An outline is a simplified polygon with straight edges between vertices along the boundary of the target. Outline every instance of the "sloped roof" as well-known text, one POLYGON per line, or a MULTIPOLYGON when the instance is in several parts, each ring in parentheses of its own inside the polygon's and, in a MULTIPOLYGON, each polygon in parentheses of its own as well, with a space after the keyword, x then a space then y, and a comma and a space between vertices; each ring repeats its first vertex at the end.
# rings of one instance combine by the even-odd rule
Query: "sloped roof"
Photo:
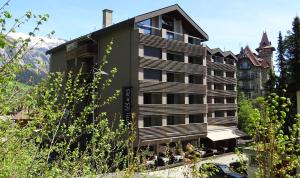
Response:
POLYGON ((73 42, 83 40, 89 39, 90 37, 99 35, 104 33, 118 28, 123 25, 129 24, 133 24, 156 16, 164 14, 169 12, 176 11, 182 15, 187 21, 193 27, 200 33, 203 38, 206 42, 209 38, 208 36, 201 27, 200 27, 188 16, 186 12, 182 10, 182 8, 177 4, 175 4, 170 6, 156 10, 143 14, 139 15, 112 25, 110 26, 90 33, 69 41, 47 51, 46 54, 50 54, 56 50, 60 49, 73 42))
POLYGON ((270 66, 266 60, 261 58, 258 58, 252 51, 248 45, 243 49, 242 50, 238 56, 241 57, 245 57, 249 59, 250 61, 254 66, 266 68, 270 67, 270 66))
POLYGON ((238 59, 235 54, 231 51, 227 51, 223 52, 220 48, 216 48, 212 49, 207 46, 206 47, 208 53, 213 55, 218 53, 222 55, 224 57, 226 57, 231 56, 233 59, 238 60, 238 59))

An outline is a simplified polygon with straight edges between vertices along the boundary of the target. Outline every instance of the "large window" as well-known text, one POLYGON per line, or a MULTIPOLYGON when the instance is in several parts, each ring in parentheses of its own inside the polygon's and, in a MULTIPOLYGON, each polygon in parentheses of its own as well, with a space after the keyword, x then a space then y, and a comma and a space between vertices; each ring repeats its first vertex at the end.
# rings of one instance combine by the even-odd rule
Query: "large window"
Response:
POLYGON ((144 127, 160 126, 162 126, 162 117, 160 116, 144 116, 144 127))
POLYGON ((144 104, 162 104, 162 94, 160 93, 145 93, 143 94, 144 98, 144 104))
POLYGON ((144 30, 144 34, 148 35, 152 34, 152 27, 151 29, 152 24, 152 20, 151 19, 147 19, 143 21, 142 21, 137 24, 139 28, 143 29, 144 30))
POLYGON ((144 46, 144 56, 154 57, 159 58, 161 59, 162 55, 162 50, 160 48, 156 48, 152 47, 144 46))
POLYGON ((184 115, 170 115, 172 116, 167 116, 167 125, 172 125, 185 124, 185 119, 184 115))
POLYGON ((170 51, 168 51, 167 54, 167 60, 177 61, 182 62, 184 62, 184 54, 182 53, 170 51))
POLYGON ((214 76, 223 76, 224 75, 224 71, 218 70, 214 70, 214 76))
POLYGON ((234 110, 231 110, 227 111, 227 116, 235 116, 236 111, 234 110))
POLYGON ((215 117, 224 117, 224 111, 215 111, 215 117))
POLYGON ((189 123, 203 123, 204 122, 204 118, 203 114, 196 114, 194 115, 189 115, 189 123))
POLYGON ((224 102, 224 98, 222 97, 215 97, 214 99, 214 103, 219 103, 223 104, 224 102))
POLYGON ((147 80, 156 80, 161 81, 162 79, 162 72, 160 70, 150 69, 144 69, 144 79, 147 80))

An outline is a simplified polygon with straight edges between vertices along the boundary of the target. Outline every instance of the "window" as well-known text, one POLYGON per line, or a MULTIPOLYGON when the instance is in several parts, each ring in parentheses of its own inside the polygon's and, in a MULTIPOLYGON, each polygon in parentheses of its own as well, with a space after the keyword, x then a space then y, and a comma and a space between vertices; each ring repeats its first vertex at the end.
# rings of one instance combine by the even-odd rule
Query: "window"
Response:
POLYGON ((226 90, 229 90, 234 91, 234 89, 235 85, 229 84, 226 85, 226 90))
POLYGON ((203 104, 203 97, 204 96, 195 94, 193 95, 189 95, 189 104, 203 104))
POLYGON ((162 126, 162 117, 160 116, 144 116, 144 127, 160 126, 162 126))
POLYGON ((223 84, 219 84, 215 83, 214 85, 214 89, 217 90, 224 90, 224 85, 223 84))
POLYGON ((184 100, 185 100, 184 94, 167 94, 167 104, 184 104, 184 100))
POLYGON ((234 65, 234 61, 235 63, 234 59, 226 58, 225 60, 226 64, 234 65))
POLYGON ((184 83, 184 74, 180 73, 167 73, 167 82, 179 82, 184 83))
POLYGON ((219 63, 223 63, 223 59, 225 58, 218 56, 213 56, 214 62, 219 63))
POLYGON ((189 115, 189 123, 203 123, 204 121, 204 119, 203 114, 197 114, 195 115, 189 115))
POLYGON ((145 93, 143 94, 144 98, 144 104, 162 104, 162 94, 160 93, 145 93))
POLYGON ((174 31, 174 19, 172 17, 164 15, 162 15, 162 28, 167 30, 170 31, 174 31))
POLYGON ((196 84, 203 84, 203 76, 201 75, 189 75, 189 83, 196 84))
POLYGON ((197 45, 201 45, 201 39, 193 37, 189 37, 188 39, 188 43, 197 45))
POLYGON ((184 57, 183 53, 174 52, 172 51, 168 51, 167 54, 167 60, 177 61, 182 62, 184 62, 184 57))
POLYGON ((144 34, 148 35, 152 34, 152 27, 151 29, 152 24, 152 20, 151 19, 147 19, 143 21, 142 21, 137 24, 139 28, 143 29, 144 30, 144 34))
POLYGON ((241 70, 242 69, 250 69, 251 67, 248 61, 245 61, 241 62, 239 66, 241 70))
POLYGON ((160 70, 150 69, 144 69, 144 79, 147 80, 156 80, 161 81, 162 79, 162 72, 160 70))
POLYGON ((162 50, 160 48, 156 48, 152 47, 144 46, 144 56, 154 57, 157 58, 161 59, 162 57, 162 50))
POLYGON ((188 59, 188 63, 195 64, 203 65, 203 61, 202 57, 189 56, 188 59))
POLYGON ((226 72, 226 77, 234 78, 234 72, 226 72))
POLYGON ((174 125, 185 124, 185 119, 184 115, 173 115, 171 116, 167 116, 167 125, 174 125))

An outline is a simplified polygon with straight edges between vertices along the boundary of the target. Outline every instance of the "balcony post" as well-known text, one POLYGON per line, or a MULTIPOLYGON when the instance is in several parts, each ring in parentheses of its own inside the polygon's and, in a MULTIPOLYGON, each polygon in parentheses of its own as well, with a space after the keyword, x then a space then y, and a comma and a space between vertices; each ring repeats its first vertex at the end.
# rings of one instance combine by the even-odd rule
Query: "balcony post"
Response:
POLYGON ((167 50, 166 49, 162 49, 162 60, 167 60, 167 50))
POLYGON ((162 93, 162 104, 167 104, 167 94, 166 93, 162 93))
POLYGON ((185 124, 189 124, 189 115, 185 115, 185 124))
POLYGON ((215 90, 214 83, 212 83, 211 86, 211 90, 215 90))
POLYGON ((188 58, 188 54, 186 53, 184 53, 184 63, 189 63, 188 58))
POLYGON ((215 118, 215 112, 212 112, 212 118, 215 118))
POLYGON ((138 122, 138 128, 143 128, 144 126, 144 122, 143 117, 139 117, 138 122))
POLYGON ((144 104, 144 100, 143 93, 139 93, 138 98, 138 104, 144 104))
POLYGON ((188 43, 188 35, 186 34, 184 34, 184 43, 188 43))
POLYGON ((224 116, 226 119, 227 115, 227 111, 224 111, 224 116))
POLYGON ((184 76, 184 83, 188 84, 189 82, 189 78, 188 74, 185 73, 184 76))
POLYGON ((215 104, 215 100, 213 96, 211 99, 211 104, 215 104))
POLYGON ((207 121, 208 117, 207 119, 207 113, 204 113, 203 116, 204 123, 205 123, 209 122, 207 121))
POLYGON ((189 95, 187 94, 185 94, 185 104, 190 104, 189 101, 189 95))
POLYGON ((162 28, 161 31, 161 37, 163 38, 167 38, 167 30, 162 28))
POLYGON ((166 71, 162 71, 162 82, 167 82, 167 76, 166 71))
POLYGON ((138 52, 139 57, 144 57, 144 46, 143 45, 139 45, 138 52))
POLYGON ((139 68, 138 71, 138 79, 140 80, 144 80, 144 69, 143 68, 139 68))
POLYGON ((204 95, 203 98, 203 104, 207 104, 207 95, 204 95))
POLYGON ((162 117, 162 126, 167 126, 167 117, 168 116, 164 115, 162 117))
POLYGON ((207 78, 205 74, 203 77, 203 85, 207 85, 207 78))

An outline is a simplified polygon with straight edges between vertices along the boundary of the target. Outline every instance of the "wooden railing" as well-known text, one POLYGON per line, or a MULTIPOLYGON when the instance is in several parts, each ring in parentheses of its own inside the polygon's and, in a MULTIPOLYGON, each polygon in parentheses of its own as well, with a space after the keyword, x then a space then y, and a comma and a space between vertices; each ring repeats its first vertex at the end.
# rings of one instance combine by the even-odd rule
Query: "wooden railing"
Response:
POLYGON ((139 105, 139 114, 142 115, 165 115, 184 114, 194 114, 207 113, 207 105, 205 104, 143 104, 139 105))
POLYGON ((174 82, 165 82, 151 81, 141 80, 143 81, 139 81, 139 91, 142 92, 166 92, 183 93, 187 93, 206 94, 206 87, 205 85, 197 84, 189 84, 174 82))
POLYGON ((237 95, 237 91, 223 90, 208 90, 207 95, 210 96, 225 97, 236 97, 237 95))
POLYGON ((206 134, 207 132, 207 124, 205 123, 197 123, 193 124, 187 124, 175 125, 161 126, 151 127, 139 128, 138 130, 139 140, 143 141, 147 141, 157 139, 168 139, 174 137, 186 137, 193 136, 201 134, 206 134))
POLYGON ((165 49, 179 52, 186 53, 189 55, 196 56, 206 56, 206 48, 202 45, 197 45, 186 43, 181 41, 173 40, 169 40, 160 36, 152 35, 145 35, 141 33, 139 33, 139 43, 143 45, 153 47, 165 49))
POLYGON ((230 72, 238 70, 235 68, 237 67, 233 65, 220 63, 212 62, 208 60, 207 63, 207 67, 215 70, 230 71, 230 72))
POLYGON ((66 53, 66 58, 70 59, 71 58, 80 57, 84 57, 92 55, 96 55, 97 53, 97 45, 87 44, 83 44, 85 45, 82 45, 73 49, 70 51, 66 53))
POLYGON ((206 75, 207 72, 206 67, 198 64, 194 64, 181 62, 168 60, 164 60, 156 58, 144 57, 140 57, 139 60, 139 67, 146 68, 156 69, 169 71, 178 72, 182 72, 186 73, 195 74, 206 75))
POLYGON ((224 104, 218 103, 214 103, 216 104, 208 104, 208 111, 224 110, 236 110, 237 108, 237 104, 230 103, 224 104))
POLYGON ((235 84, 237 83, 237 79, 236 78, 232 78, 219 76, 214 76, 208 75, 207 78, 207 82, 216 83, 231 84, 235 84))
POLYGON ((227 125, 231 124, 236 125, 238 121, 236 116, 229 116, 225 117, 214 117, 216 118, 208 117, 207 120, 208 124, 211 125, 227 125))

